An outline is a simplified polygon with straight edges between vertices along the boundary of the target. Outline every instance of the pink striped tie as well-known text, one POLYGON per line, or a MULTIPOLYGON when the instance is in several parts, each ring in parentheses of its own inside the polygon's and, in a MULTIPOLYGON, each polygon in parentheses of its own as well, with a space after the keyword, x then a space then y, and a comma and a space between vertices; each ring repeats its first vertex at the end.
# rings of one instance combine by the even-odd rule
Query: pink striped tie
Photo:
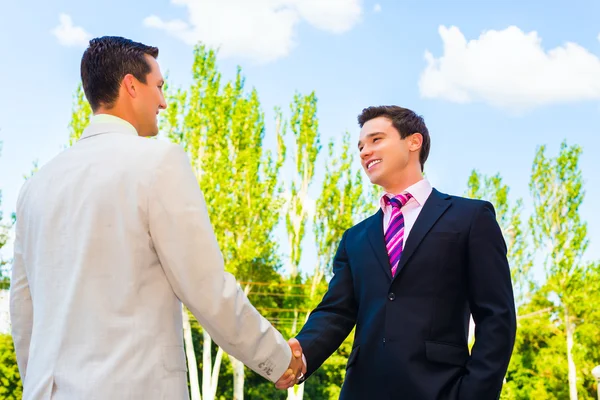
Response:
POLYGON ((392 212, 388 226, 385 235, 385 240, 391 266, 392 270, 392 276, 395 276, 396 270, 402 253, 404 234, 404 217, 401 209, 409 200, 413 196, 409 193, 404 193, 392 198, 385 197, 386 204, 392 204, 392 212))

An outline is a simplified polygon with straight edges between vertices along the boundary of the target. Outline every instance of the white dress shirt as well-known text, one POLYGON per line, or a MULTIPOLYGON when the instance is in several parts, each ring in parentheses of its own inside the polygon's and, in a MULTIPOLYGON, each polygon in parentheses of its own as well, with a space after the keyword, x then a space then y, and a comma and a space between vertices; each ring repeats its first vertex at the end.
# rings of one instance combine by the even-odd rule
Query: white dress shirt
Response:
POLYGON ((108 114, 97 114, 92 116, 90 120, 90 124, 105 123, 118 124, 124 127, 131 133, 135 133, 136 136, 138 133, 134 126, 129 122, 121 118, 108 114))
MULTIPOLYGON (((402 212, 404 216, 404 230, 403 249, 410 232, 422 208, 432 191, 432 187, 430 183, 427 179, 423 179, 412 185, 403 191, 411 194, 412 196, 406 204, 402 208, 402 212)), ((380 198, 379 203, 384 214, 383 221, 383 225, 384 235, 389 224, 392 212, 392 205, 386 203, 384 199, 385 195, 389 198, 393 197, 399 194, 384 193, 380 198)))

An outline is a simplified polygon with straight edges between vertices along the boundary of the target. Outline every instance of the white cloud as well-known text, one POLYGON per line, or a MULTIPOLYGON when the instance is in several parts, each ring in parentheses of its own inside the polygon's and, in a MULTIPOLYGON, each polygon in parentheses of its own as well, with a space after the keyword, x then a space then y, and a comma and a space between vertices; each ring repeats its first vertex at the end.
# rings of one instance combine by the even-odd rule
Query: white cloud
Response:
POLYGON ((547 51, 541 46, 541 40, 536 31, 525 33, 513 25, 501 31, 491 30, 482 33, 478 39, 468 41, 457 27, 439 26, 439 33, 443 42, 443 55, 437 59, 428 51, 424 52, 427 65, 418 83, 422 97, 443 99, 458 103, 483 102, 499 107, 515 111, 528 109, 549 104, 600 99, 600 59, 578 44, 569 42, 547 51))
POLYGON ((380 4, 378 3, 376 4, 375 5, 373 11, 376 13, 381 12, 382 9, 380 4))
POLYGON ((345 32, 352 28, 359 20, 362 12, 359 0, 257 0, 253 1, 241 0, 170 0, 173 4, 186 7, 188 12, 188 22, 179 19, 166 21, 154 14, 143 21, 146 26, 163 30, 169 34, 191 45, 201 41, 211 47, 219 47, 219 55, 223 57, 237 56, 261 63, 269 62, 287 55, 296 44, 295 32, 297 24, 304 20, 316 28, 337 34, 345 32))
POLYGON ((81 27, 73 25, 72 18, 67 14, 62 13, 59 17, 60 24, 51 31, 58 40, 61 45, 69 47, 86 47, 92 36, 81 27))

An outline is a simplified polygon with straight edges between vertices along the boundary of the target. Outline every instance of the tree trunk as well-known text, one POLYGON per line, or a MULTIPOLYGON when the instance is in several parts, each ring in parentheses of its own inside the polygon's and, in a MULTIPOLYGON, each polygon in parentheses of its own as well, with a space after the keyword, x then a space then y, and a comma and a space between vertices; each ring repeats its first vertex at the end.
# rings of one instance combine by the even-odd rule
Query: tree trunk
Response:
POLYGON ((220 371, 220 367, 223 355, 223 349, 219 346, 215 359, 214 366, 212 372, 212 377, 211 384, 212 392, 211 390, 212 399, 216 399, 216 392, 218 384, 219 377, 220 371))
POLYGON ((214 400, 214 397, 211 382, 212 384, 211 374, 212 376, 212 364, 211 345, 212 341, 210 336, 206 330, 203 330, 203 367, 202 371, 203 377, 202 392, 204 400, 214 400))
MULTIPOLYGON (((304 383, 300 384, 302 385, 294 386, 288 389, 288 393, 287 400, 303 400, 304 388, 304 383)), ((295 334, 297 325, 297 321, 299 316, 297 311, 295 311, 293 325, 292 329, 292 333, 295 334)), ((307 313, 306 319, 307 321, 310 314, 311 313, 307 313)))
POLYGON ((230 355, 229 357, 232 364, 233 374, 233 400, 244 400, 244 364, 240 361, 230 355))
POLYGON ((288 389, 288 395, 286 400, 303 400, 304 391, 304 387, 305 383, 302 383, 302 384, 288 389))
MULTIPOLYGON (((233 374, 233 400, 243 400, 244 396, 245 374, 244 368, 245 368, 244 364, 240 361, 230 355, 229 357, 232 364, 233 374)), ((243 289, 246 296, 248 296, 251 288, 251 284, 247 284, 243 289)))
POLYGON ((574 342, 574 335, 575 325, 571 322, 571 318, 567 307, 565 307, 565 323, 566 335, 567 349, 568 371, 568 380, 569 386, 570 400, 578 400, 577 387, 577 381, 576 366, 573 357, 572 350, 574 342))
POLYGON ((198 377, 198 368, 193 344, 192 335, 188 312, 186 308, 182 306, 183 328, 185 345, 185 349, 188 367, 189 379, 190 386, 191 400, 201 400, 200 389, 198 377))
MULTIPOLYGON (((305 383, 301 383, 303 384, 288 389, 288 395, 287 400, 303 400, 304 391, 304 387, 305 383)), ((311 288, 310 299, 312 301, 316 293, 316 288, 318 284, 322 278, 324 274, 320 268, 318 268, 313 277, 311 288)), ((292 329, 294 333, 297 327, 298 314, 296 311, 295 315, 292 329)), ((308 312, 305 319, 305 324, 311 314, 308 312)))
POLYGON ((287 389, 288 393, 286 400, 296 400, 295 387, 292 387, 287 389))
POLYGON ((311 301, 312 302, 316 293, 316 289, 322 278, 323 278, 324 274, 323 268, 319 267, 318 266, 313 276, 311 287, 310 297, 309 297, 311 301))
MULTIPOLYGON (((287 400, 303 400, 304 390, 304 382, 302 384, 288 389, 288 393, 287 400)), ((311 288, 310 299, 312 301, 316 292, 316 287, 322 278, 323 274, 322 269, 319 268, 315 273, 313 277, 311 288)), ((298 312, 296 311, 294 315, 293 325, 292 327, 292 331, 294 334, 297 328, 298 312)), ((308 319, 310 315, 310 312, 306 314, 305 324, 308 319)))
POLYGON ((471 314, 469 322, 468 335, 468 345, 470 349, 473 344, 474 344, 475 338, 475 324, 472 316, 471 314))
POLYGON ((297 387, 297 389, 296 400, 303 400, 304 390, 304 383, 303 383, 297 387))

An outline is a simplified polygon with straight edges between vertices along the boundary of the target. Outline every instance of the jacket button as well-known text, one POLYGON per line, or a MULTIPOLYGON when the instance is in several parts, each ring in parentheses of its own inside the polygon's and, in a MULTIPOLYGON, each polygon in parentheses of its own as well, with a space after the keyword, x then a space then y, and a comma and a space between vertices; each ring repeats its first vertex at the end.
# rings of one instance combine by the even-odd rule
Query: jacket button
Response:
POLYGON ((388 298, 390 301, 394 301, 395 299, 395 294, 392 292, 388 294, 388 298))

